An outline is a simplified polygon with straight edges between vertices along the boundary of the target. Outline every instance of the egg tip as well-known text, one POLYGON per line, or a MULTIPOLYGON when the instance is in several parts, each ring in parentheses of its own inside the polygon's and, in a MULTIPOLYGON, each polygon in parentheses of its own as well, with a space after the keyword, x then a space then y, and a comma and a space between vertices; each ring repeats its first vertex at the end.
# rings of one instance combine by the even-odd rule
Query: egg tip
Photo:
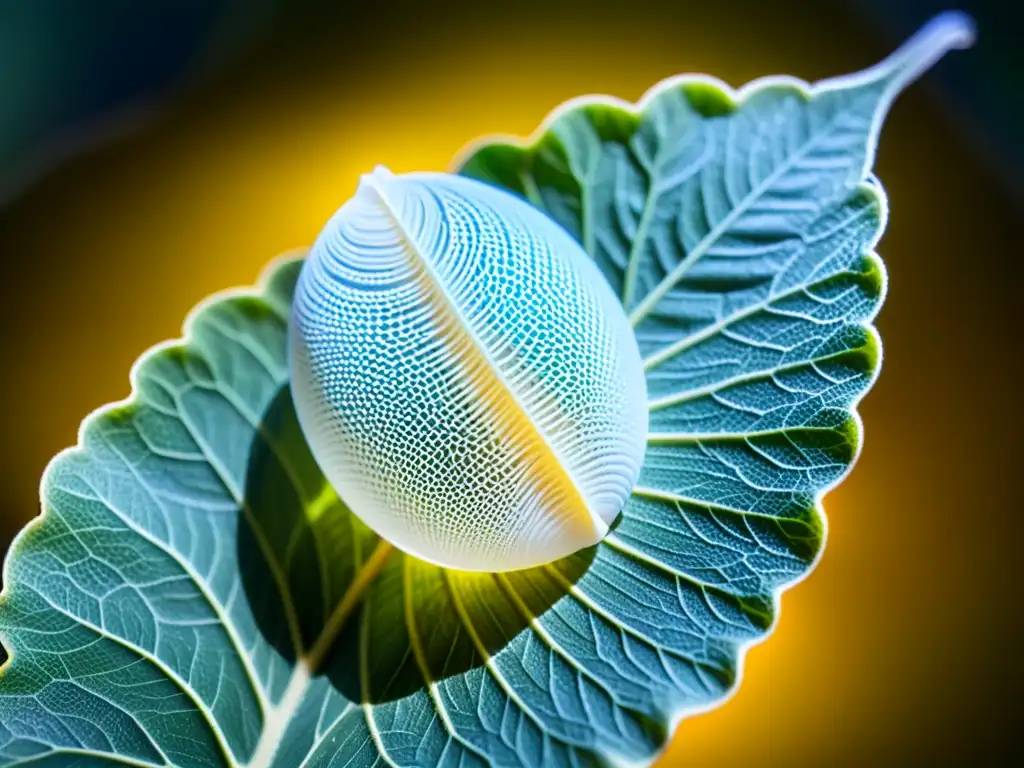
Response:
POLYGON ((360 178, 360 184, 367 183, 384 182, 394 177, 393 172, 384 165, 378 164, 370 172, 362 174, 360 178))
POLYGON ((369 200, 382 198, 390 183, 396 177, 385 165, 377 165, 369 172, 361 174, 357 187, 355 199, 369 200))

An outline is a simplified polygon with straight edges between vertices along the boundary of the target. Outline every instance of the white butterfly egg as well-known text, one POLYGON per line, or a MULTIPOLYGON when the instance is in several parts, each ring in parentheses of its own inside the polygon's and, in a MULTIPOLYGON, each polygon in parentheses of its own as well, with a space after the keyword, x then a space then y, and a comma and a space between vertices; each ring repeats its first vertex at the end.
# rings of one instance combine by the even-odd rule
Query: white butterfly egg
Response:
POLYGON ((441 173, 394 175, 381 168, 362 178, 356 194, 330 220, 304 263, 295 293, 290 334, 293 397, 302 428, 323 473, 349 507, 378 534, 408 553, 444 566, 479 571, 513 570, 546 563, 601 541, 622 508, 640 472, 647 431, 646 387, 637 343, 621 305, 591 259, 568 233, 528 203, 481 182, 441 173))

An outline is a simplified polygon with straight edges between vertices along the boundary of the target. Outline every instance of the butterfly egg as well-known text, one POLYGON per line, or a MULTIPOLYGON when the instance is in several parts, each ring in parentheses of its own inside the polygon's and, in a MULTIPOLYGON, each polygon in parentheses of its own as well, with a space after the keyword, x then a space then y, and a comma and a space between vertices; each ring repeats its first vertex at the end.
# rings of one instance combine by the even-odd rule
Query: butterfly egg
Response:
POLYGON ((296 290, 289 330, 293 397, 300 423, 319 466, 342 499, 372 530, 403 550, 435 564, 466 570, 506 571, 547 563, 600 541, 621 510, 640 472, 647 433, 646 388, 638 346, 622 307, 593 261, 572 237, 540 211, 512 195, 476 181, 442 173, 395 175, 380 167, 361 179, 357 192, 328 222, 303 265, 296 290))

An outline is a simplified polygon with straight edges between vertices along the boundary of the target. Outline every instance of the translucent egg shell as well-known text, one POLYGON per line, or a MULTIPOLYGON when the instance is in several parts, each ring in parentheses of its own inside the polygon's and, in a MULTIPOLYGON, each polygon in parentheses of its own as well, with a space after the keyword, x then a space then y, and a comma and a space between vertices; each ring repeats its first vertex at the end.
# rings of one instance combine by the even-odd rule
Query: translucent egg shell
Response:
POLYGON ((357 192, 328 222, 304 263, 296 290, 289 333, 293 398, 302 429, 325 476, 352 511, 381 536, 407 552, 434 563, 464 570, 505 571, 546 563, 600 541, 621 510, 640 472, 647 431, 646 387, 637 343, 620 303, 591 259, 568 233, 530 204, 484 183, 442 173, 395 175, 381 168, 361 179, 357 192))

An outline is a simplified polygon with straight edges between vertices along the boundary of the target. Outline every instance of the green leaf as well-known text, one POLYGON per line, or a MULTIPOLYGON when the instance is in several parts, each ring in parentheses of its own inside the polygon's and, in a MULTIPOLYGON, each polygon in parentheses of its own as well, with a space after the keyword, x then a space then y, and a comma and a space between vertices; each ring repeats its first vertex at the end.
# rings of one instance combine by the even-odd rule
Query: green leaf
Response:
POLYGON ((376 537, 340 502, 318 471, 297 424, 288 386, 285 328, 300 260, 285 260, 270 271, 258 290, 214 297, 189 317, 183 341, 150 350, 133 370, 133 396, 87 418, 77 446, 55 457, 43 478, 43 514, 20 534, 6 560, 0 634, 10 656, 0 677, 0 765, 76 766, 581 765, 648 761, 657 754, 681 717, 721 702, 736 683, 744 649, 770 632, 780 590, 806 574, 820 554, 825 530, 819 498, 848 472, 861 445, 855 406, 877 375, 881 347, 870 325, 884 294, 884 269, 873 251, 885 219, 884 195, 868 171, 882 115, 898 90, 969 33, 962 17, 945 15, 881 66, 812 88, 787 78, 755 83, 737 94, 706 78, 680 78, 660 86, 636 108, 604 99, 579 100, 558 111, 532 143, 486 143, 465 158, 462 171, 522 194, 577 235, 624 298, 646 358, 652 431, 640 485, 604 543, 545 567, 500 575, 447 571, 404 555, 376 537))

